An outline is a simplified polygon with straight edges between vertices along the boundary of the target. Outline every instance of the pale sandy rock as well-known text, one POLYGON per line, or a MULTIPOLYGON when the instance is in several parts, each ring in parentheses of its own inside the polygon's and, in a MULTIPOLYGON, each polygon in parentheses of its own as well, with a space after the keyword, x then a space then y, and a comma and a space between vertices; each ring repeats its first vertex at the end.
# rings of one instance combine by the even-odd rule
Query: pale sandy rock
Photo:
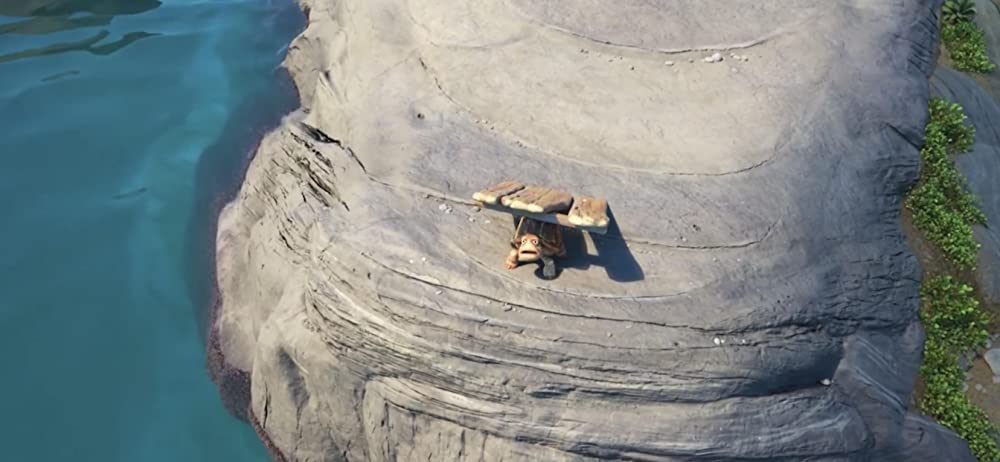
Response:
POLYGON ((253 418, 272 449, 295 461, 750 461, 972 461, 965 444, 937 425, 907 412, 923 339, 917 318, 919 269, 903 238, 899 218, 902 196, 917 178, 918 148, 925 120, 936 2, 873 0, 842 2, 515 0, 306 0, 310 26, 292 45, 288 61, 305 106, 263 141, 239 195, 220 221, 218 262, 222 305, 215 335, 231 364, 250 373, 253 418), (508 178, 609 199, 611 226, 606 237, 565 233, 572 254, 556 281, 542 281, 530 266, 509 272, 501 266, 513 227, 510 216, 486 210, 477 214, 493 219, 470 221, 472 193, 508 178), (735 51, 755 57, 733 74, 727 66, 685 65, 682 72, 663 72, 663 59, 688 60, 735 51))

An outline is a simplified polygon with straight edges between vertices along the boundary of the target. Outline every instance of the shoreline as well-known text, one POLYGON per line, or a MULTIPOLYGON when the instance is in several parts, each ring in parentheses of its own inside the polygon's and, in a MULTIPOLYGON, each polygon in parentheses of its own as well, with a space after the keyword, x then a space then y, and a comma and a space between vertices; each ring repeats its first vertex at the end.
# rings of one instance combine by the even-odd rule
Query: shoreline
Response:
MULTIPOLYGON (((308 8, 298 1, 290 0, 301 16, 301 26, 285 47, 285 57, 279 67, 274 70, 278 73, 279 88, 291 89, 293 97, 283 107, 289 109, 274 115, 274 119, 253 128, 253 143, 243 154, 237 167, 238 173, 233 175, 226 184, 215 189, 204 213, 208 224, 198 235, 209 263, 210 292, 200 305, 205 308, 199 313, 199 321, 204 321, 202 332, 205 336, 205 364, 210 379, 216 385, 221 402, 229 413, 252 427, 273 460, 283 462, 287 460, 265 434, 250 408, 250 371, 243 371, 231 365, 226 359, 221 347, 216 323, 221 310, 222 299, 218 278, 217 241, 220 215, 226 206, 235 201, 242 187, 248 170, 258 152, 265 137, 279 127, 287 116, 302 109, 301 91, 287 65, 288 54, 294 42, 308 26, 308 8)), ((208 179, 202 170, 204 166, 199 165, 199 184, 202 188, 208 179)))

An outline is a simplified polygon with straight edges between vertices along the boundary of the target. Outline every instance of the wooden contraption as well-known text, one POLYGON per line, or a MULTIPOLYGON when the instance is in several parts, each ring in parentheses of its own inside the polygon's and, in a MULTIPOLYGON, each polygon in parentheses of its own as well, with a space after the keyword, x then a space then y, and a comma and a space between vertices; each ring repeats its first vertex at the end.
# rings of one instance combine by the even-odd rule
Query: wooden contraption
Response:
POLYGON ((552 188, 537 186, 528 186, 515 181, 505 181, 474 194, 473 199, 482 204, 484 207, 570 228, 575 228, 592 233, 606 234, 609 223, 607 212, 608 205, 606 199, 582 196, 573 197, 570 193, 552 188))

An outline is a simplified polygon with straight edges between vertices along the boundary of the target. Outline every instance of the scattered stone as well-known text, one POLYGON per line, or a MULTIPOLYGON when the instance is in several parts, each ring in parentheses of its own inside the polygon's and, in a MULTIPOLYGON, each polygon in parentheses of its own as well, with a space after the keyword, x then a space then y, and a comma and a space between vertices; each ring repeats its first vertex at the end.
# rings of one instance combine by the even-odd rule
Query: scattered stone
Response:
POLYGON ((442 203, 442 204, 439 205, 438 209, 441 211, 446 211, 448 208, 447 204, 442 203))
POLYGON ((984 391, 984 389, 983 385, 979 384, 974 384, 974 387, 976 391, 980 392, 984 391))
POLYGON ((689 59, 689 63, 694 63, 695 61, 693 58, 691 59, 689 59))
POLYGON ((710 56, 705 58, 704 57, 704 61, 708 63, 715 63, 723 61, 723 56, 719 53, 715 53, 710 56))
POLYGON ((669 60, 664 62, 664 65, 668 66, 672 66, 674 65, 674 61, 671 61, 669 60))
POLYGON ((716 337, 713 340, 714 344, 717 345, 721 345, 722 342, 720 338, 716 337))
POLYGON ((963 383, 961 387, 961 392, 963 393, 967 392, 969 387, 968 383, 963 383))
POLYGON ((820 383, 824 386, 830 386, 832 383, 831 379, 827 378, 825 378, 820 381, 820 383))
POLYGON ((437 290, 435 293, 435 295, 440 295, 444 292, 441 290, 437 290))
POLYGON ((414 260, 410 259, 408 262, 410 263, 408 264, 412 264, 410 265, 414 264, 414 260))
POLYGON ((504 311, 510 311, 512 310, 512 306, 510 305, 504 305, 503 308, 504 311))
POLYGON ((612 333, 611 332, 607 332, 607 337, 610 337, 608 338, 612 337, 612 333))
POLYGON ((995 348, 987 351, 983 356, 986 362, 992 371, 995 376, 1000 376, 1000 348, 995 348))
POLYGON ((487 219, 486 221, 485 219, 485 224, 491 224, 491 220, 487 219))
POLYGON ((965 354, 961 354, 958 358, 958 362, 961 370, 965 371, 969 371, 972 366, 973 357, 969 355, 965 354))
POLYGON ((468 219, 469 222, 475 222, 475 218, 470 216, 468 219))

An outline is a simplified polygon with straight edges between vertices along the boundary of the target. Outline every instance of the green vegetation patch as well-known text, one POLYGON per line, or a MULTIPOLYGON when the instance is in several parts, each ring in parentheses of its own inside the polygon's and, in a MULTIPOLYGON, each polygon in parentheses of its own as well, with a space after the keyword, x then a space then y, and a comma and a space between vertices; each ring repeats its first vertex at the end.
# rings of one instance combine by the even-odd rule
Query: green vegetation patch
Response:
POLYGON ((926 126, 924 146, 921 150, 922 168, 921 181, 908 197, 906 205, 912 213, 915 226, 944 253, 947 258, 958 267, 964 269, 975 269, 979 247, 973 236, 972 224, 985 224, 986 217, 979 207, 977 198, 969 192, 966 181, 957 169, 949 155, 967 152, 973 143, 975 132, 974 128, 964 123, 966 117, 959 105, 934 97, 930 103, 930 120, 926 126))
POLYGON ((943 425, 953 430, 966 441, 979 462, 1000 462, 1000 450, 993 436, 996 429, 984 412, 969 401, 963 390, 964 372, 959 364, 959 355, 966 351, 982 347, 988 336, 986 328, 990 318, 979 308, 979 303, 974 297, 972 287, 955 281, 950 276, 936 276, 925 281, 921 291, 924 305, 920 315, 926 330, 923 364, 920 371, 925 383, 925 391, 921 404, 922 410, 943 425))
POLYGON ((989 58, 986 52, 984 33, 972 20, 958 20, 953 23, 946 23, 941 28, 941 38, 953 62, 956 69, 967 72, 988 73, 993 71, 997 67, 989 58))

